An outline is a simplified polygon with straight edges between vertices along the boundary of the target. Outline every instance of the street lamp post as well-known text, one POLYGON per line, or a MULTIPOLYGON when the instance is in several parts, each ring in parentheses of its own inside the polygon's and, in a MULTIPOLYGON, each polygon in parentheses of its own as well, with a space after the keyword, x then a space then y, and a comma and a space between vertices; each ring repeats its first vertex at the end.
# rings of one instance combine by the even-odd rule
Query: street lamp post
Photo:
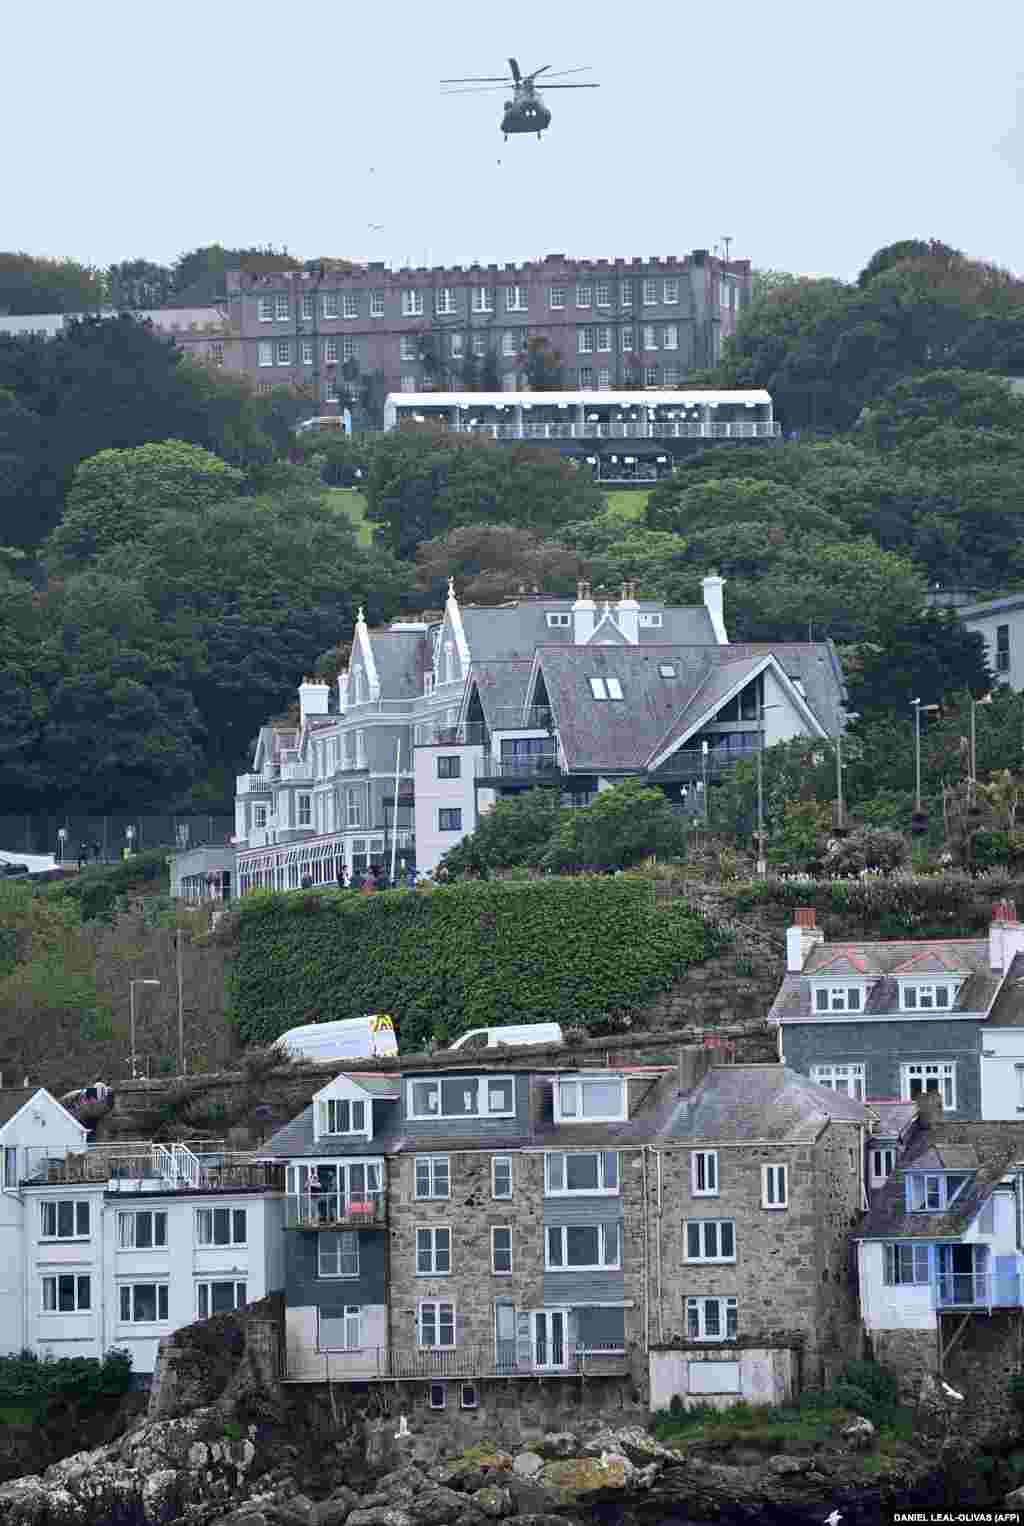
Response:
POLYGON ((708 766, 709 744, 705 738, 701 744, 702 778, 703 809, 705 830, 707 829, 709 820, 708 789, 708 766))
POLYGON ((57 830, 57 862, 62 864, 64 861, 69 833, 68 827, 63 826, 57 830))
POLYGON ((910 702, 914 710, 915 738, 915 812, 919 817, 922 811, 921 786, 921 747, 920 716, 921 700, 919 696, 910 702))
POLYGON ((130 1010, 130 1049, 131 1053, 130 1062, 131 1080, 137 1079, 137 1060, 135 1036, 135 986, 145 986, 156 987, 160 985, 160 981, 154 978, 129 980, 130 1010))

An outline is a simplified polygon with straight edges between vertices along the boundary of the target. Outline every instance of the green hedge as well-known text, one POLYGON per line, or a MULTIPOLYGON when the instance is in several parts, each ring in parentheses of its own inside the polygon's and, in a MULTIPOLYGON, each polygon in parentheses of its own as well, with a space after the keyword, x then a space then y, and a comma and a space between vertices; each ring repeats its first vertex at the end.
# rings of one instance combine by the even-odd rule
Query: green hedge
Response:
POLYGON ((650 884, 617 878, 552 878, 534 882, 469 882, 431 890, 382 892, 369 897, 345 892, 257 893, 245 898, 237 911, 239 950, 229 976, 229 1010, 245 1042, 268 1043, 293 1026, 386 1011, 396 1016, 403 1050, 422 1049, 432 1037, 445 1044, 472 1027, 543 1020, 597 1027, 612 1014, 642 1006, 715 950, 716 934, 700 915, 681 901, 658 905, 650 884))
POLYGON ((786 911, 799 906, 813 907, 821 913, 859 919, 870 937, 982 937, 990 922, 993 902, 1006 898, 1016 901, 1019 912, 1024 912, 1024 880, 1004 870, 992 870, 974 877, 961 872, 916 876, 905 874, 837 880, 771 879, 721 887, 738 914, 761 905, 786 911))
POLYGON ((130 1386, 132 1358, 126 1350, 112 1349, 102 1360, 81 1357, 56 1359, 42 1358, 27 1350, 18 1355, 0 1357, 0 1405, 24 1404, 41 1413, 48 1405, 74 1402, 88 1409, 124 1394, 130 1386))
POLYGON ((169 850, 157 849, 133 855, 117 864, 87 867, 73 879, 55 882, 45 888, 45 893, 58 902, 78 903, 82 922, 112 921, 122 896, 132 888, 146 884, 152 893, 167 892, 169 850))

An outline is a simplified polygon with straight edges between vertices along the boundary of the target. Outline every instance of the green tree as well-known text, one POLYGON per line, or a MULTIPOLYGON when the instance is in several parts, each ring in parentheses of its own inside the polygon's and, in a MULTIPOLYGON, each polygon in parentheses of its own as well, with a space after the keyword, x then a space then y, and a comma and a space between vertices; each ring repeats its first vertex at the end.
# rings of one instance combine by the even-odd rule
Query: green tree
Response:
POLYGON ((422 543, 416 550, 417 578, 431 607, 443 605, 449 576, 455 579, 460 599, 465 603, 492 604, 526 590, 562 595, 573 594, 584 567, 576 552, 529 531, 510 526, 488 524, 465 526, 437 539, 422 543))
POLYGON ((109 305, 119 311, 151 310, 167 305, 173 292, 173 278, 170 268, 142 258, 112 264, 106 271, 106 284, 109 305))
POLYGON ((23 251, 0 252, 0 312, 16 315, 82 312, 102 308, 106 296, 104 278, 100 271, 69 258, 56 259, 31 255, 23 251))
POLYGON ((556 831, 561 811, 558 791, 548 788, 533 788, 511 798, 498 800, 492 808, 481 816, 475 831, 465 837, 444 856, 443 863, 454 875, 468 872, 483 873, 507 868, 539 865, 556 831))
POLYGON ((647 787, 639 779, 630 779, 600 793, 588 807, 562 811, 555 835, 543 858, 546 867, 557 871, 625 869, 653 856, 665 859, 679 859, 685 855, 687 832, 681 814, 674 809, 661 789, 647 787))
POLYGON ((936 240, 905 239, 880 248, 871 258, 857 278, 857 285, 864 288, 879 275, 909 260, 932 257, 943 258, 954 257, 962 259, 963 255, 936 240))
POLYGON ((730 525, 758 523, 771 527, 782 526, 825 535, 834 540, 843 539, 848 531, 841 519, 827 513, 794 488, 776 482, 731 477, 720 480, 708 479, 689 487, 683 474, 679 481, 679 491, 671 497, 661 494, 655 503, 648 501, 645 523, 650 530, 673 530, 683 534, 697 530, 702 532, 730 525))
POLYGON ((861 428, 862 435, 879 448, 914 452, 937 431, 953 426, 960 430, 982 430, 986 432, 1002 431, 1017 451, 1024 451, 1024 398, 1012 389, 1007 379, 983 373, 971 373, 958 370, 933 370, 900 380, 867 408, 861 428))
POLYGON ((0 735, 0 786, 5 800, 19 805, 44 799, 49 781, 39 756, 39 740, 49 712, 51 687, 45 665, 40 662, 42 622, 30 582, 19 574, 20 554, 0 549, 0 706, 5 720, 0 735))

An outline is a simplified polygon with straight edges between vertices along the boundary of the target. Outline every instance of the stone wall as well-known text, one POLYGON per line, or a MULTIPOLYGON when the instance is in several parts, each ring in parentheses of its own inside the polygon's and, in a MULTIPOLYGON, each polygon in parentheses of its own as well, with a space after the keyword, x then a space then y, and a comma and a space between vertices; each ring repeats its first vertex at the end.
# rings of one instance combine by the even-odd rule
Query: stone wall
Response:
POLYGON ((925 1375, 936 1373, 938 1366, 938 1347, 935 1329, 879 1329, 870 1331, 869 1343, 870 1353, 876 1362, 896 1373, 909 1392, 913 1392, 925 1375))
POLYGON ((849 1234, 860 1222, 862 1214, 863 1141, 858 1125, 833 1120, 816 1142, 813 1153, 815 1184, 815 1215, 818 1227, 816 1271, 816 1354, 821 1366, 816 1380, 828 1385, 848 1360, 860 1355, 861 1329, 853 1256, 849 1234))
POLYGON ((227 1407, 239 1406, 262 1413, 276 1406, 283 1367, 284 1298, 281 1293, 274 1293, 240 1310, 215 1316, 178 1329, 160 1340, 148 1411, 151 1419, 168 1419, 217 1402, 227 1407))

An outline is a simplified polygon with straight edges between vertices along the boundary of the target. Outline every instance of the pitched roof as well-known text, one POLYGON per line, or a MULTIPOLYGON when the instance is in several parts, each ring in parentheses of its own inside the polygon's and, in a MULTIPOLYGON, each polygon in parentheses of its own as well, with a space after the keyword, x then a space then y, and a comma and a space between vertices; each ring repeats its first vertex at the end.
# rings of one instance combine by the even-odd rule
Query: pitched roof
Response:
MULTIPOLYGON (((571 613, 574 599, 537 596, 522 599, 497 607, 460 606, 462 621, 473 660, 520 658, 533 652, 540 645, 574 646, 574 626, 551 627, 547 621, 548 613, 571 613)), ((639 614, 660 614, 662 624, 656 627, 639 625, 639 646, 645 647, 666 642, 699 645, 715 645, 714 630, 706 607, 668 606, 657 601, 643 600, 639 602, 639 614)), ((605 600, 597 600, 596 620, 602 620, 605 600)), ((613 619, 616 606, 611 604, 613 619)))
MULTIPOLYGON (((959 1238, 966 1231, 1021 1151, 1023 1140, 996 1143, 980 1129, 972 1141, 945 1137, 941 1123, 919 1131, 911 1140, 897 1170, 879 1191, 872 1195, 871 1208, 858 1232, 858 1239, 915 1238, 925 1240, 959 1238), (906 1204, 906 1176, 914 1171, 972 1171, 972 1180, 944 1213, 908 1212, 906 1204)), ((971 1126, 959 1125, 958 1135, 971 1126)))
POLYGON ((988 1015, 988 1023, 994 1027, 1011 1027, 1024 1026, 1024 955, 1016 954, 1012 962, 988 1015))
POLYGON ((805 963, 803 973, 812 976, 833 974, 836 959, 847 959, 852 967, 867 975, 921 975, 938 972, 945 975, 989 972, 989 946, 987 940, 932 940, 919 941, 821 943, 812 949, 805 963))
POLYGON ((869 1121, 864 1105, 836 1091, 817 1085, 785 1065, 713 1066, 693 1093, 674 1098, 663 1110, 656 1129, 657 1141, 686 1140, 728 1143, 759 1140, 783 1143, 812 1142, 831 1119, 861 1123, 869 1121))
POLYGON ((368 631, 374 662, 381 687, 381 696, 387 699, 414 698, 423 694, 423 673, 429 666, 430 649, 423 632, 384 629, 368 631))
POLYGON ((883 1140, 899 1140, 915 1122, 918 1114, 917 1104, 913 1101, 874 1100, 869 1098, 866 1103, 869 1111, 878 1121, 870 1139, 876 1143, 883 1140))
POLYGON ((532 656, 523 658, 472 662, 466 692, 466 700, 474 689, 479 697, 486 722, 491 729, 513 728, 514 716, 521 713, 526 699, 533 662, 532 656))

